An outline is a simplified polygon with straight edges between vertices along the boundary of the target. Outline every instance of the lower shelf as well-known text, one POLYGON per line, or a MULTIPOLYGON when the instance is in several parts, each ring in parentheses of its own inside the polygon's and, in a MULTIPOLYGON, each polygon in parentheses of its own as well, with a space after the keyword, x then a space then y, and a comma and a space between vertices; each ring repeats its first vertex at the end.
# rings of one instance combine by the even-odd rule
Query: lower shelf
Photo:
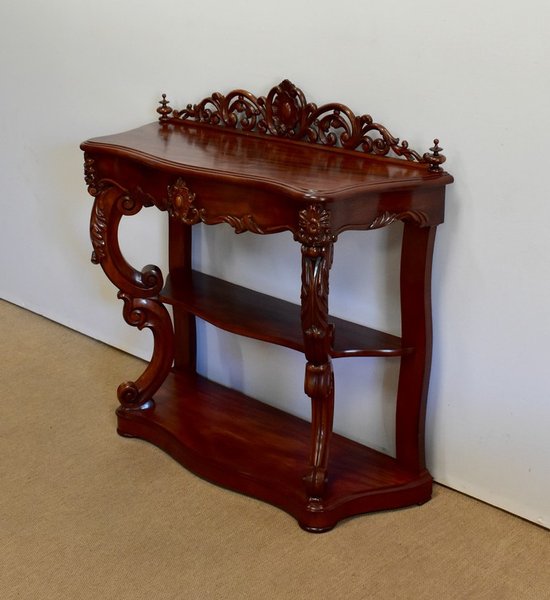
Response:
POLYGON ((432 480, 428 472, 413 473, 400 466, 395 459, 336 434, 332 437, 326 494, 321 505, 308 506, 303 479, 307 472, 310 442, 310 423, 192 373, 172 372, 155 396, 153 408, 139 411, 118 410, 118 433, 124 436, 141 438, 155 444, 192 472, 219 485, 268 502, 284 510, 296 518, 303 529, 315 532, 328 531, 344 518, 363 513, 424 503, 431 498, 432 480))

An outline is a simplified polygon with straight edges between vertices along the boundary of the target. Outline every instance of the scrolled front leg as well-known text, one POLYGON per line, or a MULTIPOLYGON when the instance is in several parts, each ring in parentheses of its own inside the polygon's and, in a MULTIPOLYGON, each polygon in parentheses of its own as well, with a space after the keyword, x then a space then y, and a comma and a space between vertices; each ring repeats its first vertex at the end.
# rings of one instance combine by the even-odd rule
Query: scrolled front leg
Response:
POLYGON ((126 411, 147 409, 153 406, 152 396, 163 382, 171 368, 174 357, 174 335, 170 316, 163 304, 158 299, 158 295, 163 286, 163 278, 160 269, 154 265, 147 265, 139 272, 124 260, 118 241, 118 229, 122 217, 137 214, 143 207, 154 204, 154 199, 138 188, 131 193, 112 180, 97 180, 93 159, 87 156, 85 165, 88 190, 95 198, 90 224, 90 235, 93 247, 92 262, 100 265, 111 282, 119 289, 118 298, 124 300, 123 315, 126 322, 141 329, 148 328, 152 331, 154 339, 153 355, 146 369, 138 379, 122 383, 119 387, 117 393, 121 406, 119 410, 126 411))

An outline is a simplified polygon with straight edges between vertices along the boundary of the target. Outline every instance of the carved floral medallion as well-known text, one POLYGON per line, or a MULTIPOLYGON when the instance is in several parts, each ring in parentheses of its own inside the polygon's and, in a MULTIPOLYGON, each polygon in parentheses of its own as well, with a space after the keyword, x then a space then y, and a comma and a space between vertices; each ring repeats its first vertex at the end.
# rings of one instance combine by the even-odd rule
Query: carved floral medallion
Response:
POLYGON ((298 230, 295 235, 295 239, 307 247, 317 247, 326 245, 335 241, 336 236, 331 233, 330 222, 330 215, 329 211, 319 204, 312 204, 299 212, 298 219, 298 230))

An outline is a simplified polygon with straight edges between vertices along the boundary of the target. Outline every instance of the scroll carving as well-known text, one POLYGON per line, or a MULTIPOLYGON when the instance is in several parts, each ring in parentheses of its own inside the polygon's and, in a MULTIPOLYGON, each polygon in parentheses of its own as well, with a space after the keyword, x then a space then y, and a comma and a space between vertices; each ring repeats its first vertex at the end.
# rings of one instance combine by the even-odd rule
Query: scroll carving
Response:
POLYGON ((227 223, 234 229, 237 234, 248 231, 259 234, 269 233, 273 228, 264 229, 255 221, 254 217, 250 214, 242 216, 228 215, 223 215, 211 216, 207 214, 205 209, 198 209, 194 204, 196 196, 189 188, 186 183, 182 178, 178 178, 174 184, 168 187, 168 197, 166 203, 166 209, 172 217, 178 218, 188 225, 194 225, 200 222, 208 225, 212 225, 222 223, 227 223))
POLYGON ((116 184, 107 180, 103 180, 95 199, 90 221, 90 236, 93 248, 91 260, 94 264, 100 264, 115 286, 126 291, 134 296, 147 297, 157 295, 163 285, 163 279, 159 268, 154 265, 147 265, 140 272, 127 263, 122 254, 118 241, 118 228, 122 216, 129 216, 138 213, 145 205, 150 206, 153 198, 141 191, 131 193, 116 184))
POLYGON ((393 213, 386 211, 375 218, 369 226, 368 229, 375 229, 387 226, 399 220, 404 221, 415 222, 418 226, 423 227, 429 225, 429 216, 424 211, 412 210, 397 213, 393 213))
POLYGON ((152 396, 164 381, 171 368, 174 356, 174 343, 171 319, 165 307, 155 298, 135 298, 120 290, 117 297, 124 301, 123 314, 124 318, 127 323, 140 329, 147 328, 151 329, 154 339, 153 355, 149 364, 137 381, 128 381, 119 385, 117 395, 121 405, 120 410, 141 410, 153 407, 152 396))
POLYGON ((232 91, 226 95, 216 92, 194 105, 188 104, 184 110, 171 109, 164 93, 158 111, 160 124, 177 123, 188 120, 200 123, 321 144, 383 156, 391 152, 396 156, 427 165, 431 172, 441 172, 445 156, 440 153, 439 141, 435 140, 431 151, 422 155, 410 148, 408 142, 393 136, 385 126, 375 122, 369 114, 357 116, 344 104, 330 103, 319 106, 306 100, 304 93, 287 79, 271 89, 267 95, 258 97, 247 91, 239 89, 232 91))
POLYGON ((93 247, 92 262, 101 266, 112 283, 120 289, 118 297, 124 301, 123 315, 127 323, 140 329, 148 328, 152 331, 154 339, 153 355, 148 366, 139 378, 135 381, 124 382, 119 386, 118 395, 122 411, 147 409, 153 406, 152 397, 164 380, 171 367, 174 355, 174 346, 172 325, 170 316, 166 309, 158 299, 158 295, 163 285, 163 278, 160 269, 154 265, 147 265, 140 272, 127 263, 122 254, 118 240, 118 228, 122 217, 136 214, 145 206, 156 204, 155 198, 138 187, 130 192, 114 181, 107 179, 98 180, 94 160, 88 157, 85 160, 85 174, 88 190, 95 198, 90 221, 90 235, 93 247))
MULTIPOLYGON (((248 231, 259 234, 267 233, 267 231, 263 229, 257 224, 252 215, 249 214, 242 217, 238 217, 231 215, 223 216, 219 217, 220 222, 225 222, 235 229, 235 233, 239 234, 248 231)), ((215 219, 208 219, 208 224, 215 224, 215 219)))

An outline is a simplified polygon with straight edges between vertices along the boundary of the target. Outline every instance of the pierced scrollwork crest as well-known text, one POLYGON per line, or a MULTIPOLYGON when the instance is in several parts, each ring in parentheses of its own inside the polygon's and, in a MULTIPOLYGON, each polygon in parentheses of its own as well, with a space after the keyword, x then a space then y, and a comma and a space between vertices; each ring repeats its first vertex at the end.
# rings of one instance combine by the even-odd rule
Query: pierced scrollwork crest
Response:
POLYGON ((428 171, 442 172, 441 164, 446 160, 436 139, 431 151, 422 155, 410 148, 408 142, 393 136, 385 126, 375 122, 369 114, 357 116, 344 104, 330 103, 319 106, 306 100, 304 93, 287 79, 269 91, 268 95, 257 97, 246 90, 236 89, 226 95, 216 92, 195 105, 189 104, 182 110, 171 109, 164 93, 157 109, 160 124, 181 122, 186 120, 250 132, 255 132, 363 152, 369 154, 385 156, 391 152, 396 156, 428 165, 428 171))

